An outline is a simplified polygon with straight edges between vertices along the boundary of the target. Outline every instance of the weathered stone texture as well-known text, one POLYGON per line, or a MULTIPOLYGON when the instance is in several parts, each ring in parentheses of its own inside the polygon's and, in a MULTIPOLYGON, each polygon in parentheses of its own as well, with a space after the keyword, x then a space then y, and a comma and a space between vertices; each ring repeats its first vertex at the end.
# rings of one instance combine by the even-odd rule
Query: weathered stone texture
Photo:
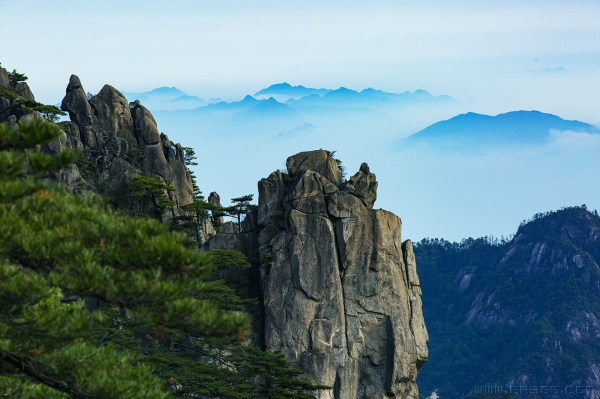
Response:
POLYGON ((401 240, 401 220, 390 212, 372 209, 376 196, 377 183, 367 164, 362 164, 358 173, 340 187, 335 161, 324 150, 297 154, 289 158, 287 164, 290 176, 276 172, 259 182, 258 224, 264 309, 264 340, 266 349, 285 354, 286 358, 304 371, 311 381, 332 386, 331 390, 317 392, 319 398, 345 399, 398 397, 418 398, 416 382, 417 372, 427 359, 427 335, 421 309, 421 294, 412 244, 401 240))
POLYGON ((104 140, 109 137, 119 136, 123 132, 134 132, 134 125, 129 104, 124 96, 116 89, 109 85, 104 85, 100 92, 89 100, 93 113, 94 127, 97 134, 104 140))
POLYGON ((11 89, 10 82, 7 70, 4 68, 0 67, 0 88, 7 89, 11 89))
POLYGON ((222 207, 219 194, 215 192, 211 192, 209 195, 208 200, 209 203, 216 207, 217 211, 213 211, 211 212, 213 217, 214 223, 215 226, 219 226, 224 224, 224 218, 218 209, 221 209, 222 207))
POLYGON ((31 90, 26 82, 18 82, 15 87, 14 90, 19 96, 27 100, 34 101, 35 101, 35 97, 31 90))
POLYGON ((336 161, 326 150, 318 150, 316 151, 312 151, 302 152, 288 158, 286 164, 287 172, 292 176, 302 170, 311 170, 320 174, 336 186, 341 185, 341 174, 336 161))
POLYGON ((349 192, 361 199, 361 200, 368 209, 372 209, 377 197, 377 189, 378 183, 375 174, 371 173, 367 164, 366 163, 362 163, 358 172, 353 176, 343 185, 342 190, 349 192))

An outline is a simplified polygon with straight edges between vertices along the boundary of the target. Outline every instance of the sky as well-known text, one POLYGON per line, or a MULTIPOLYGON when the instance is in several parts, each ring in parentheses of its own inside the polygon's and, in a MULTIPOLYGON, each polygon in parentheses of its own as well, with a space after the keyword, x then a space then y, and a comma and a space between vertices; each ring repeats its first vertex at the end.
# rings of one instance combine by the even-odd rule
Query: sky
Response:
MULTIPOLYGON (((600 1, 431 1, 198 1, 82 1, 0 0, 1 66, 25 73, 38 101, 55 104, 61 101, 71 73, 80 76, 85 90, 96 94, 106 82, 125 92, 144 92, 160 86, 175 86, 189 94, 205 98, 239 99, 274 83, 285 82, 313 87, 364 89, 370 87, 396 92, 424 89, 435 95, 445 94, 472 104, 472 110, 493 114, 519 109, 534 109, 600 126, 600 1), (542 72, 554 68, 565 68, 563 73, 542 72)), ((413 188, 414 201, 397 207, 384 187, 396 184, 395 175, 386 169, 379 173, 383 205, 401 216, 414 236, 444 236, 454 239, 485 234, 508 234, 529 211, 538 212, 560 207, 561 201, 583 200, 562 205, 577 205, 596 192, 588 191, 568 198, 557 192, 548 198, 556 200, 520 205, 520 213, 506 207, 507 216, 488 217, 483 206, 461 211, 461 193, 483 183, 483 178, 465 172, 496 165, 491 174, 507 169, 516 177, 521 173, 510 168, 529 167, 530 175, 562 171, 581 156, 557 141, 558 150, 551 146, 535 154, 520 155, 516 166, 506 160, 506 154, 471 160, 437 157, 419 169, 412 171, 410 162, 401 165, 413 188), (455 200, 456 209, 431 200, 437 192, 429 187, 434 183, 444 189, 443 196, 455 200), (423 174, 435 165, 453 173, 438 183, 439 174, 423 174), (433 212, 410 210, 425 202, 433 212), (461 223, 469 211, 478 223, 461 223), (409 227, 407 223, 424 226, 421 230, 409 227), (453 183, 460 171, 467 173, 453 183)), ((582 172, 597 165, 591 163, 571 172, 583 176, 572 185, 598 184, 591 172, 582 172)), ((379 164, 376 148, 366 148, 362 159, 379 164)), ((186 144, 186 135, 178 132, 172 139, 186 144)), ((248 172, 249 176, 237 176, 255 181, 262 176, 248 172)), ((513 197, 499 196, 498 201, 514 201, 513 197)), ((525 186, 513 186, 514 196, 525 186)), ((532 179, 522 183, 532 190, 532 179)), ((589 152, 596 144, 579 149, 589 152)))

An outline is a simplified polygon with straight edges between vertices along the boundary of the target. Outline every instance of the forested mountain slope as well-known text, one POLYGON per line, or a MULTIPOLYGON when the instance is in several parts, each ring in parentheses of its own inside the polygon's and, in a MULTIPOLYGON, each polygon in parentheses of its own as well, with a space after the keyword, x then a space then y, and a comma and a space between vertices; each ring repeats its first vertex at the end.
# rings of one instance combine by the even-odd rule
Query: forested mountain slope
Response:
POLYGON ((523 223, 510 241, 499 241, 486 238, 464 240, 460 243, 452 243, 442 240, 423 240, 415 246, 423 295, 423 310, 430 337, 430 357, 419 376, 419 385, 422 393, 427 395, 435 390, 441 398, 458 398, 487 386, 520 387, 521 393, 539 393, 546 397, 575 397, 596 398, 600 391, 600 269, 600 218, 596 212, 590 212, 583 206, 537 215, 527 223, 523 223))

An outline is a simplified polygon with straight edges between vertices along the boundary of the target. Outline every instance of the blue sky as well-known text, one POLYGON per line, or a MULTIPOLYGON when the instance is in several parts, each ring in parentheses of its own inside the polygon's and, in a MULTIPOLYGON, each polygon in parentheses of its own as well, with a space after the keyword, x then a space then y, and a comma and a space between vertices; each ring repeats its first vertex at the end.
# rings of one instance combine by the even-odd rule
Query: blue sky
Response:
POLYGON ((77 73, 92 91, 97 92, 105 82, 126 91, 143 91, 160 86, 176 86, 189 93, 205 98, 216 97, 237 98, 273 83, 284 81, 308 86, 365 88, 371 86, 393 91, 425 89, 437 94, 448 94, 461 99, 474 98, 487 101, 516 100, 519 105, 558 110, 562 101, 565 115, 589 120, 598 110, 591 105, 600 85, 600 3, 589 1, 420 1, 330 1, 258 1, 170 1, 62 1, 0 0, 0 14, 5 15, 0 31, 4 39, 2 64, 27 72, 36 93, 47 102, 58 100, 70 73, 77 73), (544 77, 525 75, 524 70, 563 67, 572 72, 566 76, 544 77))
MULTIPOLYGON (((600 2, 596 1, 264 1, 82 1, 0 0, 1 66, 26 73, 37 100, 47 103, 60 103, 71 73, 79 75, 87 92, 97 93, 106 82, 125 92, 139 92, 162 86, 175 86, 193 96, 238 99, 271 84, 285 81, 306 86, 334 88, 343 86, 358 90, 369 87, 398 92, 424 89, 436 95, 446 94, 463 101, 473 100, 473 110, 494 114, 519 109, 536 109, 600 126, 600 2), (567 73, 542 73, 534 71, 562 67, 567 73)), ((362 160, 377 165, 381 196, 380 205, 402 216, 410 237, 441 236, 452 239, 489 234, 502 235, 514 231, 520 221, 534 213, 584 203, 600 208, 600 193, 584 187, 600 185, 594 171, 600 168, 592 150, 600 148, 596 140, 585 144, 562 140, 532 153, 514 155, 501 153, 474 159, 415 159, 413 172, 409 161, 402 161, 402 172, 411 186, 411 195, 400 199, 394 188, 398 174, 382 160, 374 147, 361 153, 359 149, 337 152, 347 163, 352 174, 362 160), (495 197, 475 201, 478 192, 495 197), (503 185, 489 186, 490 175, 503 185), (544 193, 553 181, 561 183, 544 193)), ((269 172, 246 169, 248 188, 269 172)), ((276 154, 281 161, 269 169, 276 170, 289 154, 276 154)), ((205 191, 227 192, 228 188, 203 187, 205 191)), ((172 138, 185 144, 188 137, 178 133, 172 138)))

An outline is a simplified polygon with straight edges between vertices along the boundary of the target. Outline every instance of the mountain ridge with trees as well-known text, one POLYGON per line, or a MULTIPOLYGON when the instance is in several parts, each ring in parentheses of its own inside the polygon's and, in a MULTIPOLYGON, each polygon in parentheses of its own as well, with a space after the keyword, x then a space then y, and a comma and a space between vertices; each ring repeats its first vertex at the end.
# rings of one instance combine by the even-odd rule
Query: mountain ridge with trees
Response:
POLYGON ((430 358, 419 377, 420 390, 427 396, 435 390, 440 398, 457 399, 476 394, 487 387, 498 387, 512 394, 522 386, 528 390, 516 392, 524 397, 543 393, 542 397, 595 399, 600 393, 598 336, 600 332, 600 220, 597 211, 590 211, 583 205, 535 215, 530 220, 522 222, 514 236, 499 240, 492 237, 464 240, 459 243, 436 239, 425 239, 415 245, 423 291, 423 310, 430 335, 430 358), (547 392, 539 391, 543 385, 547 392))

